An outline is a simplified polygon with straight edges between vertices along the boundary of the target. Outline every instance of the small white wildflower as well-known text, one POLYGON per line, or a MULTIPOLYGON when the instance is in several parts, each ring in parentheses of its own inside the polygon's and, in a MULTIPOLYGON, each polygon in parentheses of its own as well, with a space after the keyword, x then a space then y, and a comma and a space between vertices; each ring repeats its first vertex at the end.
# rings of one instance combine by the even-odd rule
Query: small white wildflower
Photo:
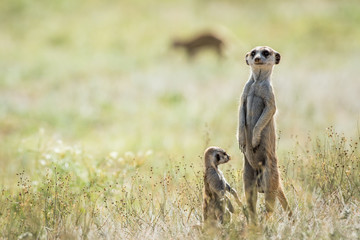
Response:
POLYGON ((125 160, 121 157, 116 160, 120 163, 124 161, 125 160))
POLYGON ((118 156, 118 152, 114 151, 110 152, 109 156, 114 159, 116 159, 118 156))
POLYGON ((137 153, 137 155, 139 158, 143 157, 143 153, 144 152, 140 151, 137 153))
POLYGON ((64 144, 62 143, 64 142, 60 139, 59 138, 56 142, 60 145, 64 144))
POLYGON ((56 153, 57 153, 57 154, 61 152, 60 148, 56 147, 52 150, 56 153))
POLYGON ((107 166, 111 166, 113 164, 113 160, 112 159, 108 159, 107 163, 106 161, 107 166))
POLYGON ((49 154, 44 154, 42 155, 46 158, 45 159, 49 160, 51 157, 51 155, 49 154))
POLYGON ((37 186, 38 185, 38 181, 34 181, 33 180, 32 185, 37 186))
POLYGON ((65 168, 68 168, 69 167, 69 163, 66 162, 64 165, 65 168))
POLYGON ((33 238, 33 234, 29 232, 26 232, 24 233, 19 236, 18 237, 19 240, 26 239, 32 239, 33 238))
POLYGON ((147 157, 153 154, 153 151, 151 150, 147 150, 145 154, 146 157, 147 155, 147 157))
POLYGON ((46 166, 46 161, 43 159, 41 159, 40 162, 40 164, 44 166, 45 164, 46 166))
POLYGON ((135 157, 134 153, 133 153, 129 151, 130 152, 126 152, 125 155, 126 158, 134 158, 135 157))
POLYGON ((76 149, 75 152, 76 155, 79 155, 83 152, 79 149, 76 149))
POLYGON ((102 171, 100 169, 96 169, 98 170, 95 170, 96 174, 96 176, 100 177, 102 175, 102 171))

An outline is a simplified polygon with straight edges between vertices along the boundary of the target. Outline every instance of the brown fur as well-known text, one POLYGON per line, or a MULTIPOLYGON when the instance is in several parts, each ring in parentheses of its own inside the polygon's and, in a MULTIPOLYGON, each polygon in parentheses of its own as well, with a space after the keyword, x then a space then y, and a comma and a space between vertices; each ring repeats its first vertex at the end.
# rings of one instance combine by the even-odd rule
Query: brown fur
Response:
POLYGON ((244 155, 244 174, 243 174, 246 199, 250 213, 250 216, 253 223, 257 222, 256 208, 257 192, 265 193, 265 199, 266 209, 269 215, 273 211, 276 197, 278 198, 283 208, 289 212, 289 216, 292 216, 280 182, 280 178, 277 164, 276 147, 276 140, 274 116, 276 110, 275 99, 270 80, 272 71, 274 65, 280 62, 280 54, 269 47, 258 47, 246 54, 246 62, 251 68, 251 73, 249 81, 245 85, 240 101, 239 118, 238 138, 239 146, 244 155))
POLYGON ((230 160, 230 156, 222 149, 217 147, 209 147, 204 154, 204 163, 205 165, 204 182, 203 209, 204 222, 218 220, 221 224, 231 219, 231 215, 234 211, 234 207, 232 205, 230 199, 226 195, 226 191, 230 192, 234 197, 238 205, 242 207, 242 205, 236 191, 229 185, 224 177, 222 172, 218 169, 218 165, 228 162, 230 160))
POLYGON ((211 33, 204 33, 204 34, 196 36, 190 39, 186 40, 180 40, 178 39, 174 40, 172 46, 175 48, 184 48, 186 51, 187 55, 191 58, 195 56, 198 52, 207 48, 215 51, 219 57, 223 57, 223 50, 224 42, 217 36, 211 33))

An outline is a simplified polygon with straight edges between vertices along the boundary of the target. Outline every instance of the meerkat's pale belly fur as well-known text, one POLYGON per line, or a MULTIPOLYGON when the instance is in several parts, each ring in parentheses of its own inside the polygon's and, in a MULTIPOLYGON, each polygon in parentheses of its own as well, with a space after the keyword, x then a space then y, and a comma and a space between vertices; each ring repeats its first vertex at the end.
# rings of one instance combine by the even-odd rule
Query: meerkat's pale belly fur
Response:
POLYGON ((262 176, 263 172, 262 170, 269 160, 269 156, 274 156, 270 158, 272 166, 277 164, 277 160, 275 156, 275 144, 276 140, 274 118, 273 120, 273 116, 268 123, 261 132, 261 139, 259 145, 254 149, 252 146, 253 130, 262 114, 266 104, 263 98, 259 96, 262 93, 258 93, 257 85, 265 83, 253 82, 249 89, 249 93, 246 99, 245 105, 246 121, 245 125, 246 137, 246 150, 245 154, 248 162, 255 171, 257 179, 257 186, 259 192, 264 192, 265 187, 262 176))
POLYGON ((258 90, 256 85, 263 84, 265 83, 261 83, 253 82, 250 88, 250 90, 245 103, 246 121, 245 125, 246 135, 246 144, 247 148, 246 151, 252 151, 247 155, 251 165, 254 169, 258 169, 260 167, 260 163, 263 164, 264 150, 265 154, 271 152, 275 155, 275 144, 276 140, 274 120, 272 116, 268 123, 261 132, 261 139, 259 145, 256 149, 253 149, 251 144, 253 135, 253 130, 262 114, 265 107, 265 102, 263 98, 259 96, 258 90))

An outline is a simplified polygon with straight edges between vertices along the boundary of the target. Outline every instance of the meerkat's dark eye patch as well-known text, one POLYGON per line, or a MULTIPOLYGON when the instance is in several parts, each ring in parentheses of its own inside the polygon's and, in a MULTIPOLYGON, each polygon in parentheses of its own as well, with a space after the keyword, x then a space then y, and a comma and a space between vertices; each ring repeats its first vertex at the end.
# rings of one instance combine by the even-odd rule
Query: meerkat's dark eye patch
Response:
POLYGON ((257 52, 253 51, 251 53, 251 57, 254 57, 256 53, 257 52))
POLYGON ((220 155, 217 153, 215 156, 217 161, 220 161, 220 155))
POLYGON ((263 50, 265 51, 262 51, 262 55, 267 58, 270 54, 271 53, 267 50, 263 50))

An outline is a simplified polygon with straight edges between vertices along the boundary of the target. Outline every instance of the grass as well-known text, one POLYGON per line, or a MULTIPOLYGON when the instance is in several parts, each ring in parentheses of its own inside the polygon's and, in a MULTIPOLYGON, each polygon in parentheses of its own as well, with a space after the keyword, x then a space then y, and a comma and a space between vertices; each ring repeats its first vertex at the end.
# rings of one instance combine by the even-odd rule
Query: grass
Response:
POLYGON ((360 8, 356 1, 339 2, 330 0, 289 3, 285 1, 155 1, 151 2, 137 1, 45 1, 3 0, 0 4, 0 165, 0 239, 74 238, 177 239, 183 238, 268 239, 356 239, 360 237, 359 212, 359 122, 358 80, 360 8), (258 228, 248 227, 241 213, 234 214, 232 224, 225 227, 225 232, 199 233, 195 226, 201 223, 202 171, 202 152, 210 145, 218 145, 229 152, 233 160, 222 168, 228 180, 242 196, 242 157, 236 143, 237 112, 239 95, 248 77, 248 69, 244 61, 245 52, 257 45, 269 45, 282 54, 282 62, 274 68, 273 81, 277 102, 278 153, 284 188, 295 216, 295 222, 290 222, 278 205, 274 217, 264 222, 264 204, 261 194, 258 207, 261 223, 258 228), (170 48, 172 39, 188 37, 205 29, 212 29, 224 38, 227 44, 226 58, 220 62, 210 50, 205 52, 189 63, 184 53, 170 48))
MULTIPOLYGON (((135 154, 130 152, 120 155, 116 152, 112 152, 94 164, 93 158, 79 148, 68 146, 61 142, 55 142, 47 147, 42 144, 52 142, 47 140, 40 144, 38 149, 24 149, 38 157, 39 164, 31 175, 24 170, 17 173, 17 187, 2 189, 0 209, 2 213, 0 224, 4 238, 16 238, 22 233, 31 233, 34 238, 123 238, 136 239, 144 237, 152 239, 157 238, 165 239, 186 237, 199 238, 254 238, 258 237, 286 239, 291 238, 326 239, 353 239, 359 235, 359 195, 360 183, 358 175, 360 170, 359 159, 358 140, 348 140, 330 129, 323 139, 308 139, 308 146, 296 145, 298 151, 289 153, 287 164, 280 166, 286 193, 294 212, 294 222, 290 221, 278 205, 275 215, 268 221, 263 220, 265 208, 261 195, 259 208, 261 221, 260 227, 254 229, 247 227, 245 218, 239 211, 233 217, 233 223, 224 227, 223 233, 211 232, 203 235, 193 227, 202 223, 202 161, 189 161, 185 158, 171 159, 162 158, 163 164, 162 169, 158 169, 147 162, 153 157, 151 152, 135 154)), ((236 189, 242 189, 242 170, 230 165, 223 168, 226 177, 236 189)))

